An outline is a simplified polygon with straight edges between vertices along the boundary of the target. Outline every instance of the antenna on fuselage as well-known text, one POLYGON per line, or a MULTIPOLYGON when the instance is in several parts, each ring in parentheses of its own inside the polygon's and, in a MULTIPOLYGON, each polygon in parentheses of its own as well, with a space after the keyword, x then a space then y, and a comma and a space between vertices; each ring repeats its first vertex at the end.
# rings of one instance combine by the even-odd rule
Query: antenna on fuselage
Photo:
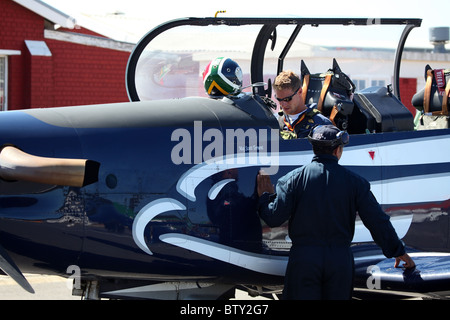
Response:
POLYGON ((220 13, 226 13, 226 10, 219 10, 221 11, 216 11, 215 15, 213 16, 216 18, 218 17, 216 16, 220 13))

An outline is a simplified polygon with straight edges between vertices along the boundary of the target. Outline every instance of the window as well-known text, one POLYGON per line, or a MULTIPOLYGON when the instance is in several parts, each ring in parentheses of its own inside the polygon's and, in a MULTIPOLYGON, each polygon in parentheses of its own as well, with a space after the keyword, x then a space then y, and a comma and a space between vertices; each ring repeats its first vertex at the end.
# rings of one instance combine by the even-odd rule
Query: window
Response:
POLYGON ((365 78, 367 79, 359 78, 355 78, 357 79, 352 79, 352 80, 356 87, 356 91, 359 91, 364 89, 368 87, 385 87, 388 82, 384 79, 375 79, 365 78))
POLYGON ((362 90, 366 88, 366 80, 358 79, 357 79, 353 80, 353 81, 356 87, 356 91, 362 90))
POLYGON ((372 80, 371 82, 371 86, 375 86, 384 87, 386 86, 386 81, 384 80, 372 80))

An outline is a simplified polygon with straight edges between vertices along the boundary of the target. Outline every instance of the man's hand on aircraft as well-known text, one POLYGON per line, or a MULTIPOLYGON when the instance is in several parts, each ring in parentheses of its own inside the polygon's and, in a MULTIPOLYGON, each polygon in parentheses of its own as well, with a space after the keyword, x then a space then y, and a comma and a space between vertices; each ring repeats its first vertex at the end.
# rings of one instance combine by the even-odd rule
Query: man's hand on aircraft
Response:
POLYGON ((403 255, 395 258, 395 262, 394 266, 395 268, 399 267, 400 262, 402 261, 405 263, 400 267, 403 267, 407 269, 410 269, 415 267, 415 264, 411 257, 406 253, 403 255))

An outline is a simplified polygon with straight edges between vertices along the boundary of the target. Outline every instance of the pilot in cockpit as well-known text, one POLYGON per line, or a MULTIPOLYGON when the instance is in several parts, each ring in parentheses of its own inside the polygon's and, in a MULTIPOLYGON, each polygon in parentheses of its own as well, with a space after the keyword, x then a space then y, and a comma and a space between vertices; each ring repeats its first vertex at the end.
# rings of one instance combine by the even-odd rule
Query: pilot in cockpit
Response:
POLYGON ((330 120, 321 114, 319 110, 315 107, 315 103, 306 105, 302 97, 302 87, 300 79, 298 75, 291 71, 282 71, 275 79, 273 86, 276 100, 279 102, 281 109, 278 120, 280 125, 280 134, 285 139, 306 138, 313 127, 317 125, 327 125, 332 124, 330 120))

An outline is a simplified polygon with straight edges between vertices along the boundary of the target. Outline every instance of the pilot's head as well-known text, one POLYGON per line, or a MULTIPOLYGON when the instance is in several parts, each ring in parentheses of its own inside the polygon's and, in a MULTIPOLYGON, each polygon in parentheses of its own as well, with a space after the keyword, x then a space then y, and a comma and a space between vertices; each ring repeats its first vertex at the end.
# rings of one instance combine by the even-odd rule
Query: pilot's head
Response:
POLYGON ((313 147, 313 150, 316 155, 323 154, 333 154, 339 146, 339 156, 336 155, 339 159, 342 153, 342 149, 344 145, 348 144, 349 140, 349 136, 346 131, 342 131, 333 125, 318 125, 311 130, 308 136, 309 141, 313 147))
POLYGON ((236 95, 240 93, 242 88, 242 80, 243 78, 241 69, 237 63, 231 59, 226 57, 218 57, 210 62, 203 73, 203 79, 204 87, 209 96, 216 97, 231 95, 236 95))
POLYGON ((275 79, 273 86, 275 97, 278 101, 284 113, 291 115, 296 115, 307 109, 302 96, 303 91, 301 82, 299 76, 290 70, 286 70, 281 72, 275 79))

